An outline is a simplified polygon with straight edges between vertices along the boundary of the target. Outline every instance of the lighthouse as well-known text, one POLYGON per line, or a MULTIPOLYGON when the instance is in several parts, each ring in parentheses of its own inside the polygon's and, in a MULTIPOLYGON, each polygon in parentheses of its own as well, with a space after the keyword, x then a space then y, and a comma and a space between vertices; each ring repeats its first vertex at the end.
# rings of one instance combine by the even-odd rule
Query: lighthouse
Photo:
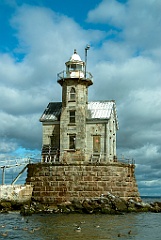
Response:
POLYGON ((116 105, 114 100, 88 101, 88 91, 89 87, 93 87, 93 79, 92 74, 87 71, 87 63, 86 59, 87 55, 87 46, 85 49, 85 61, 82 60, 76 50, 65 64, 65 70, 57 74, 57 81, 60 85, 62 89, 62 102, 49 102, 40 119, 42 126, 42 153, 41 163, 28 164, 28 176, 26 182, 34 186, 32 196, 33 200, 52 205, 63 203, 70 203, 74 200, 83 202, 86 199, 97 198, 108 193, 126 199, 140 199, 134 173, 135 167, 133 161, 123 162, 117 158, 116 147, 116 136, 118 128, 118 121, 116 109, 116 105))
POLYGON ((80 152, 82 159, 84 159, 84 154, 86 151, 87 146, 86 145, 86 123, 88 104, 88 87, 93 84, 92 79, 92 75, 89 73, 85 73, 85 62, 82 61, 80 57, 74 49, 74 54, 70 57, 69 61, 65 63, 66 67, 66 72, 62 75, 58 73, 58 82, 62 87, 62 108, 60 120, 60 150, 61 154, 65 149, 68 153, 69 158, 72 155, 77 156, 76 152, 80 152))
POLYGON ((87 62, 86 60, 88 47, 85 50, 85 61, 82 60, 76 50, 65 64, 65 70, 57 74, 57 81, 62 88, 62 102, 50 102, 41 117, 40 120, 43 126, 43 136, 42 157, 42 161, 55 161, 72 164, 81 164, 95 162, 108 162, 115 161, 116 157, 116 132, 118 129, 118 122, 116 110, 116 105, 114 100, 94 101, 88 103, 88 89, 93 83, 93 77, 91 73, 87 71, 87 62))

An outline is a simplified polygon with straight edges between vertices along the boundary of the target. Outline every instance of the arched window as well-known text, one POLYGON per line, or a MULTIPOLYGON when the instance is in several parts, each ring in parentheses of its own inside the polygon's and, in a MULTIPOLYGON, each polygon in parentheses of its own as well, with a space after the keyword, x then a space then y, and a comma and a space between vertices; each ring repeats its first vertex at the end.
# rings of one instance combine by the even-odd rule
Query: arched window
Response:
POLYGON ((76 95, 75 88, 72 87, 70 91, 70 100, 73 100, 71 101, 75 100, 76 95))

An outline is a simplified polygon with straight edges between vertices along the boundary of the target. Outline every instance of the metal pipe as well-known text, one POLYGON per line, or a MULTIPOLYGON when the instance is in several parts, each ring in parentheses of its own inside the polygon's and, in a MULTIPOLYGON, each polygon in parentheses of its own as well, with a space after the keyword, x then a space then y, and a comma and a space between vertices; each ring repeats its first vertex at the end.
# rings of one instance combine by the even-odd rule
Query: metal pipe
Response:
POLYGON ((87 52, 90 48, 90 45, 87 45, 85 49, 85 77, 86 79, 86 75, 87 63, 87 52))
POLYGON ((104 139, 104 160, 106 160, 106 150, 107 152, 106 147, 107 133, 107 123, 105 123, 105 125, 103 126, 105 126, 104 139))

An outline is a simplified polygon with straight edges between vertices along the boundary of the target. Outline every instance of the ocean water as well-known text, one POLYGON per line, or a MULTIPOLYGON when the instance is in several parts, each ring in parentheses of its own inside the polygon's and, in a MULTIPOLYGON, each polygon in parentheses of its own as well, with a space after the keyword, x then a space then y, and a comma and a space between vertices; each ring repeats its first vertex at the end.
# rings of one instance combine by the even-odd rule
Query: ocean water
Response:
MULTIPOLYGON (((13 212, 6 214, 0 214, 0 239, 42 240, 75 240, 79 239, 84 240, 105 240, 109 239, 113 240, 118 239, 125 239, 148 240, 154 240, 156 239, 161 240, 161 213, 131 213, 120 215, 106 215, 102 214, 98 215, 88 214, 44 214, 34 215, 27 217, 23 217, 17 212, 13 212), (76 230, 78 225, 82 229, 76 230)), ((160 201, 161 199, 156 199, 146 198, 145 201, 149 202, 160 201)))

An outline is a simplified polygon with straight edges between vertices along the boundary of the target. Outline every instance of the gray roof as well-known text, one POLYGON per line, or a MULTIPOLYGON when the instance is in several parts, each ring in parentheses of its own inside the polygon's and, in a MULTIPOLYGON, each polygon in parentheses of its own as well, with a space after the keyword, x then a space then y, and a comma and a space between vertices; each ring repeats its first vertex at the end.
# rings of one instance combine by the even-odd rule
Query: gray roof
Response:
POLYGON ((60 102, 50 102, 47 107, 44 111, 40 119, 41 122, 50 121, 58 121, 60 120, 60 116, 62 107, 62 103, 60 102))
POLYGON ((111 114, 111 112, 115 104, 115 102, 113 101, 96 101, 92 102, 89 102, 88 105, 88 113, 87 118, 90 119, 109 119, 111 114))
MULTIPOLYGON (((110 119, 110 117, 113 109, 115 116, 117 129, 118 127, 118 123, 117 119, 116 106, 115 101, 111 100, 109 101, 97 101, 89 102, 88 104, 87 119, 90 120, 106 120, 110 119)), ((61 111, 62 107, 62 103, 60 102, 50 102, 42 115, 40 119, 41 122, 54 121, 59 121, 60 119, 61 111)))

